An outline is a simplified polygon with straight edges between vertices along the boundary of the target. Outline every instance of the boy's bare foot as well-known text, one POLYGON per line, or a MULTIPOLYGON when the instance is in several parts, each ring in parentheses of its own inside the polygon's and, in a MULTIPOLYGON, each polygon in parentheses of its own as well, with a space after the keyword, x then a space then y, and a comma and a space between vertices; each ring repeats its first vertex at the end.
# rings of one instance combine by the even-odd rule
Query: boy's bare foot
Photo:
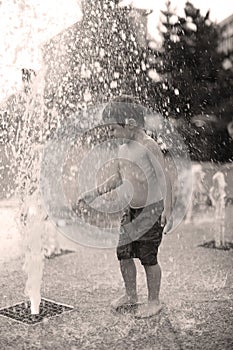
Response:
POLYGON ((157 314, 161 311, 162 307, 161 303, 158 301, 151 301, 147 303, 149 304, 144 305, 140 305, 136 313, 135 317, 138 318, 147 318, 153 316, 157 314))
POLYGON ((137 304, 138 300, 139 299, 135 296, 136 297, 131 297, 127 295, 124 295, 111 303, 111 307, 115 309, 116 310, 123 308, 125 308, 133 306, 137 304))

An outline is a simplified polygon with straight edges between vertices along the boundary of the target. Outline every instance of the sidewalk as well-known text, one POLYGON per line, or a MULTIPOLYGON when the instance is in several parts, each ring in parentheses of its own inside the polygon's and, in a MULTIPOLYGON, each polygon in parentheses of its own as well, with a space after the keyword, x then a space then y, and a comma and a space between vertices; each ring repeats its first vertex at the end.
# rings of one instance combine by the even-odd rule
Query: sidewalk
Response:
MULTIPOLYGON (((161 297, 164 307, 160 314, 152 318, 144 320, 136 320, 132 314, 113 314, 110 309, 110 302, 122 293, 122 282, 117 261, 114 250, 98 250, 76 246, 77 252, 46 261, 42 289, 42 296, 60 302, 73 305, 75 309, 70 313, 46 320, 42 323, 35 326, 24 326, 8 319, 0 317, 0 348, 5 350, 16 349, 39 349, 44 350, 51 349, 70 349, 74 350, 87 349, 117 349, 121 350, 130 349, 162 349, 228 350, 233 348, 233 251, 223 251, 198 247, 203 242, 211 239, 210 225, 202 223, 199 228, 192 224, 180 226, 173 234, 165 236, 160 250, 159 257, 163 272, 161 292, 161 297)), ((3 263, 0 267, 1 298, 0 306, 5 307, 26 299, 23 294, 25 281, 22 269, 22 259, 18 258, 3 263)), ((138 273, 138 287, 139 297, 142 302, 146 300, 145 276, 142 266, 137 261, 138 273)))

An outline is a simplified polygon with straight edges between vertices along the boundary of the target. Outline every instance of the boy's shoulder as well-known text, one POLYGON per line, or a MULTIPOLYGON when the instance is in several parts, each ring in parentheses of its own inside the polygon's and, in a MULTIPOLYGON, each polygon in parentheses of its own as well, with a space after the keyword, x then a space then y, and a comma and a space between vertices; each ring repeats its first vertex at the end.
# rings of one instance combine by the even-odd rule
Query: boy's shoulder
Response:
POLYGON ((148 135, 146 133, 143 138, 143 142, 148 143, 150 143, 155 144, 153 143, 157 144, 157 142, 148 135))
POLYGON ((136 140, 132 140, 132 144, 131 142, 122 144, 123 145, 119 145, 118 150, 119 153, 122 154, 135 148, 135 142, 142 146, 147 147, 151 152, 151 150, 156 151, 160 151, 160 148, 157 142, 149 136, 146 134, 145 134, 136 140))
POLYGON ((149 136, 147 135, 146 134, 143 140, 143 144, 144 146, 148 146, 151 150, 151 148, 154 150, 158 150, 159 152, 160 148, 157 142, 149 136))

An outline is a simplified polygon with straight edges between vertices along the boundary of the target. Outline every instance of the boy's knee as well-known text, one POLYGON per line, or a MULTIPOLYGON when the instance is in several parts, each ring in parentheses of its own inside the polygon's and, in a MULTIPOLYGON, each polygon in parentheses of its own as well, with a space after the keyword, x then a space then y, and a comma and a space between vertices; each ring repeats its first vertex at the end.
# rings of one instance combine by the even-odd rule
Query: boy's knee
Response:
POLYGON ((133 258, 133 256, 132 243, 124 245, 121 246, 118 246, 117 249, 116 254, 117 252, 117 257, 119 261, 133 258))
POLYGON ((158 246, 157 246, 151 242, 144 242, 139 244, 139 249, 138 256, 142 265, 145 266, 150 266, 157 265, 158 263, 157 257, 158 251, 158 246))
POLYGON ((158 265, 158 262, 157 255, 151 254, 150 256, 142 257, 139 258, 142 265, 145 266, 153 266, 158 265))

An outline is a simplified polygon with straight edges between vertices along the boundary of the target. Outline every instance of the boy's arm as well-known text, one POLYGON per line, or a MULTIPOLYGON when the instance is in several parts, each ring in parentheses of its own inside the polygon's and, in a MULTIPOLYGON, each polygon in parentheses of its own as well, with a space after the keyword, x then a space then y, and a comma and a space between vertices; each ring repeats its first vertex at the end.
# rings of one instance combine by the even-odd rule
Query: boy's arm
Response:
POLYGON ((122 179, 119 171, 116 171, 118 172, 113 175, 102 184, 100 185, 96 188, 96 192, 98 193, 98 196, 100 196, 111 191, 112 190, 118 187, 122 184, 122 179))
POLYGON ((154 167, 154 161, 153 159, 154 157, 159 164, 160 169, 158 169, 157 174, 161 173, 161 169, 162 171, 164 176, 165 182, 165 189, 163 185, 162 188, 163 193, 162 193, 164 201, 164 210, 161 221, 161 224, 164 225, 166 221, 167 224, 170 218, 171 220, 172 204, 172 188, 170 179, 165 163, 164 156, 157 143, 152 139, 147 139, 145 145, 147 147, 150 152, 148 152, 149 158, 151 162, 153 167, 154 167), (152 154, 149 153, 151 152, 152 154))
POLYGON ((109 178, 102 184, 91 190, 85 193, 79 198, 78 202, 83 200, 87 203, 90 203, 96 199, 97 197, 109 192, 112 190, 113 190, 121 185, 123 181, 122 180, 121 174, 120 173, 119 166, 117 163, 117 166, 116 173, 114 174, 109 178))

